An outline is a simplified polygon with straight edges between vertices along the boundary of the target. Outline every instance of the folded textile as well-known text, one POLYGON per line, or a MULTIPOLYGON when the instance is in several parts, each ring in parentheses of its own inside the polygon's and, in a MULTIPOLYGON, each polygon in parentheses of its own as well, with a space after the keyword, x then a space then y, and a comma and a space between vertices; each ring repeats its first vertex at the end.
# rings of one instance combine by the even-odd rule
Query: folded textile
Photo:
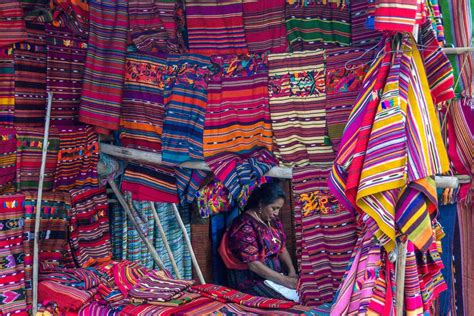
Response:
POLYGON ((43 281, 38 284, 38 302, 42 303, 55 302, 58 306, 60 310, 69 311, 77 311, 94 296, 98 289, 82 290, 69 286, 64 285, 53 281, 43 281))
POLYGON ((276 283, 270 280, 266 280, 265 279, 264 284, 268 286, 282 295, 287 299, 295 302, 299 302, 299 297, 297 292, 295 289, 291 289, 284 286, 276 283))

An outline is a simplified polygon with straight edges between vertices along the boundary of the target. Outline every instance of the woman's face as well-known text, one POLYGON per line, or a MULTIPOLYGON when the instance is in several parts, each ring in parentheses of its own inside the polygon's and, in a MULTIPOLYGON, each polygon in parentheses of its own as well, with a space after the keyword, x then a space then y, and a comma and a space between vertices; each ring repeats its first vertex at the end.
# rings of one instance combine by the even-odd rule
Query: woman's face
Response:
POLYGON ((266 221, 270 221, 276 219, 278 216, 280 210, 284 204, 284 199, 282 198, 278 198, 278 199, 271 203, 261 208, 261 216, 262 220, 266 221))

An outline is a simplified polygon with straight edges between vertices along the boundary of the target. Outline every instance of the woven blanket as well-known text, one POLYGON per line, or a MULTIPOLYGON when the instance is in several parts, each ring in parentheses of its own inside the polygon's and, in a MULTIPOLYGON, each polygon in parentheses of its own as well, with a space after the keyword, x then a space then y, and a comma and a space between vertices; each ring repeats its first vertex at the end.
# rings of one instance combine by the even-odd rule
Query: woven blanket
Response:
POLYGON ((79 114, 79 120, 84 123, 94 125, 99 132, 107 134, 112 130, 117 130, 119 126, 122 95, 128 25, 127 1, 98 0, 89 3, 90 32, 89 37, 82 89, 82 93, 79 114))
POLYGON ((17 144, 16 135, 16 130, 13 128, 0 128, 0 195, 9 192, 14 192, 15 190, 14 184, 16 172, 16 142, 17 144))
POLYGON ((243 21, 243 0, 211 0, 197 1, 187 0, 185 1, 189 48, 191 53, 207 55, 244 54, 248 52, 243 21))
POLYGON ((0 47, 8 46, 14 43, 26 41, 27 37, 25 23, 23 19, 23 11, 20 2, 17 0, 13 1, 4 1, 0 2, 0 47))
POLYGON ((0 271, 0 313, 7 315, 20 315, 24 316, 28 315, 25 294, 25 280, 24 261, 23 236, 24 196, 19 194, 5 196, 0 196, 0 271))
POLYGON ((0 50, 0 124, 4 126, 9 126, 13 125, 14 118, 15 102, 15 65, 13 51, 12 47, 2 47, 0 50))

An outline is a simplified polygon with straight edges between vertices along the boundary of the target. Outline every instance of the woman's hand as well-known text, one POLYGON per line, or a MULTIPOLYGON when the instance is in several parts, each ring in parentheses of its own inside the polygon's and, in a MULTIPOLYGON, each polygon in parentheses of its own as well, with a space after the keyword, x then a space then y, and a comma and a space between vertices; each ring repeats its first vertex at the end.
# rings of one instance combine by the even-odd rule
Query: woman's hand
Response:
POLYGON ((292 270, 294 271, 290 271, 288 274, 289 277, 298 279, 299 277, 297 273, 295 272, 297 271, 292 270))

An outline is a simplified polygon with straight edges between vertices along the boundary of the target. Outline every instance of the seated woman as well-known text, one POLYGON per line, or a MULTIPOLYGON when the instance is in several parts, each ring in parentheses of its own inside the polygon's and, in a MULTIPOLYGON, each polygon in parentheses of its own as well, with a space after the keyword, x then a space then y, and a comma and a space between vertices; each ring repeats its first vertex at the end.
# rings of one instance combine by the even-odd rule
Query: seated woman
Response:
POLYGON ((253 295, 276 298, 284 298, 263 283, 265 279, 295 290, 298 277, 289 254, 285 246, 286 236, 281 222, 278 216, 279 212, 286 200, 285 194, 279 185, 275 183, 266 183, 254 189, 242 214, 235 219, 225 234, 220 246, 219 251, 224 262, 229 270, 229 286, 240 291, 253 295), (281 262, 285 265, 288 274, 284 276, 281 262))

